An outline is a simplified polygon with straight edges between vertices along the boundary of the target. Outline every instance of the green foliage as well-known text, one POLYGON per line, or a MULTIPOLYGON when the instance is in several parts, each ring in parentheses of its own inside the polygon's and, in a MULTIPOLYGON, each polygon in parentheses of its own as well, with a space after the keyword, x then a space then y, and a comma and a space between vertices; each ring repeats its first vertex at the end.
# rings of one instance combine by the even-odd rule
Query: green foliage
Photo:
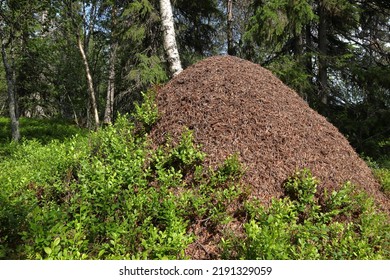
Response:
MULTIPOLYGON (((86 135, 86 131, 61 119, 42 119, 20 118, 20 124, 21 134, 23 138, 23 141, 30 140, 34 140, 43 144, 49 143, 53 140, 57 140, 61 142, 65 141, 75 135, 86 135)), ((10 122, 9 118, 4 118, 0 117, 0 158, 11 155, 17 147, 16 143, 9 144, 11 135, 10 128, 10 122)))
POLYGON ((158 119, 159 115, 158 116, 158 111, 155 99, 156 97, 156 92, 153 90, 149 90, 145 93, 142 93, 143 100, 141 104, 137 103, 135 105, 135 111, 133 115, 136 120, 146 129, 148 130, 158 119))
POLYGON ((382 190, 390 199, 390 169, 388 168, 373 168, 373 172, 374 174, 377 178, 381 185, 382 189, 382 190))
MULTIPOLYGON (((9 158, 0 163, 0 168, 6 172, 0 174, 0 182, 3 192, 1 199, 2 207, 0 212, 2 244, 1 250, 2 258, 45 259, 179 259, 186 258, 184 251, 187 246, 194 241, 194 236, 188 232, 189 221, 195 217, 212 219, 216 223, 228 215, 224 213, 229 202, 239 192, 233 186, 215 191, 211 186, 201 186, 200 182, 186 180, 185 175, 192 170, 199 168, 204 156, 193 143, 192 132, 187 131, 178 145, 173 147, 163 147, 151 152, 145 137, 135 134, 134 125, 127 120, 125 116, 120 116, 114 124, 87 136, 79 136, 62 143, 54 141, 44 145, 36 141, 25 141, 22 145, 18 146, 9 158), (186 189, 192 185, 198 185, 197 190, 186 189)), ((237 168, 226 163, 223 169, 226 176, 232 175, 237 168)), ((208 181, 217 181, 206 174, 201 179, 208 181)), ((146 110, 150 108, 140 106, 146 110)))
MULTIPOLYGON (((55 207, 54 203, 62 201, 68 194, 69 189, 66 185, 70 179, 71 166, 76 166, 80 158, 84 156, 84 153, 88 152, 87 139, 80 137, 76 137, 61 143, 57 140, 44 145, 35 140, 27 140, 18 146, 14 146, 10 155, 0 162, 0 185, 4 196, 0 199, 1 207, 0 215, 1 225, 0 231, 4 244, 8 244, 8 248, 3 248, 6 257, 13 258, 20 254, 18 245, 22 238, 23 232, 29 228, 29 224, 35 219, 39 219, 36 229, 45 234, 46 228, 39 225, 47 220, 44 219, 49 215, 59 214, 58 209, 52 211, 51 207, 55 207)), ((57 219, 57 215, 52 217, 57 219)), ((52 222, 49 218, 48 223, 52 222)))
POLYGON ((311 92, 312 88, 310 81, 310 75, 302 64, 301 61, 297 61, 294 57, 286 55, 273 60, 267 67, 285 83, 287 84, 298 93, 306 100, 310 97, 306 93, 311 92))
POLYGON ((198 164, 204 160, 205 154, 200 151, 199 152, 199 147, 195 145, 194 144, 193 136, 191 130, 186 130, 183 134, 180 142, 178 146, 173 149, 171 154, 172 158, 172 162, 180 161, 179 162, 180 164, 187 165, 191 165, 198 164))
MULTIPOLYGON (((334 125, 340 128, 340 130, 347 138, 351 144, 358 152, 379 160, 382 157, 390 154, 390 146, 388 143, 388 139, 390 139, 390 131, 388 125, 388 120, 390 116, 389 104, 385 104, 389 98, 389 94, 387 90, 383 92, 378 87, 375 91, 375 95, 370 96, 370 100, 359 102, 357 104, 348 106, 344 108, 337 106, 330 108, 331 113, 330 120, 334 125)), ((373 91, 377 84, 371 80, 367 85, 367 89, 369 88, 373 91)))
POLYGON ((218 1, 212 0, 195 1, 175 0, 177 1, 172 1, 174 13, 178 15, 175 19, 176 36, 180 53, 181 62, 184 68, 194 63, 211 54, 218 54, 222 48, 218 44, 223 44, 226 42, 220 42, 221 38, 219 38, 222 34, 218 33, 218 29, 221 28, 220 31, 225 32, 225 29, 220 27, 224 24, 225 20, 219 7, 218 1))
POLYGON ((239 181, 239 180, 245 172, 243 167, 239 160, 238 154, 234 154, 234 155, 228 157, 220 167, 216 170, 215 171, 211 170, 210 171, 212 175, 213 180, 209 182, 212 186, 224 184, 224 183, 229 182, 239 181))
MULTIPOLYGON (((287 195, 293 200, 300 202, 300 206, 312 206, 315 201, 315 195, 317 191, 317 187, 318 183, 317 179, 311 175, 309 171, 303 170, 304 171, 297 172, 290 178, 285 182, 284 187, 287 195)), ((300 209, 301 211, 305 209, 300 209)))
POLYGON ((153 56, 149 57, 143 54, 136 54, 135 56, 137 65, 134 69, 130 70, 127 78, 135 83, 144 87, 153 84, 158 84, 167 81, 167 75, 158 56, 153 56))
POLYGON ((315 195, 317 187, 317 180, 306 170, 297 173, 285 182, 286 195, 284 199, 274 200, 267 210, 253 202, 246 204, 250 217, 248 222, 244 224, 246 238, 228 242, 222 244, 226 252, 234 252, 236 258, 249 259, 387 259, 390 253, 389 234, 389 224, 387 216, 376 211, 372 201, 363 194, 358 192, 351 184, 347 183, 338 191, 334 191, 329 195, 325 194, 322 202, 317 201, 315 195))
MULTIPOLYGON (((150 185, 152 173, 145 163, 147 152, 146 143, 132 137, 132 126, 122 116, 115 125, 108 127, 103 131, 91 134, 88 139, 84 138, 85 146, 82 154, 75 153, 81 139, 75 140, 62 146, 55 143, 45 146, 29 142, 13 156, 13 167, 9 161, 3 163, 2 169, 14 170, 15 176, 10 171, 0 178, 1 185, 8 190, 20 191, 32 189, 24 194, 24 201, 29 202, 29 209, 24 218, 24 227, 18 232, 22 241, 14 257, 32 259, 43 259, 126 258, 177 258, 184 257, 183 250, 193 238, 186 231, 186 223, 179 215, 178 206, 173 195, 168 191, 169 181, 159 189, 150 185), (39 170, 31 170, 31 166, 40 166, 39 170), (21 162, 25 162, 26 169, 21 169, 21 162)), ((10 228, 1 229, 9 236, 10 228)))
POLYGON ((292 2, 284 0, 278 0, 274 1, 265 1, 265 3, 256 8, 254 16, 250 19, 248 31, 245 36, 246 40, 253 40, 272 47, 275 52, 279 51, 284 45, 287 40, 295 35, 300 34, 305 26, 316 18, 310 1, 306 0, 301 0, 292 2))

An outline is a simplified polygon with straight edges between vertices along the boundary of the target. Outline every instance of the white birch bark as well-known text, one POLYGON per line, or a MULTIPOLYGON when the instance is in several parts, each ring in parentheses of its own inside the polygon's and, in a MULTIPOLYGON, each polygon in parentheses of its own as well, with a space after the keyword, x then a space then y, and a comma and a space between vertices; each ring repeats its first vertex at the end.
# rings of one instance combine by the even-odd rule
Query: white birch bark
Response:
POLYGON ((172 75, 175 76, 179 74, 182 70, 181 62, 177 46, 175 35, 174 23, 172 6, 170 0, 160 0, 160 11, 162 23, 163 36, 164 46, 172 75))
POLYGON ((83 43, 80 36, 76 36, 78 37, 77 39, 78 47, 82 56, 82 57, 86 72, 87 83, 88 85, 88 89, 91 105, 92 112, 91 112, 93 116, 95 124, 95 129, 98 129, 100 125, 99 117, 97 108, 96 97, 93 84, 93 81, 86 54, 84 48, 83 43))

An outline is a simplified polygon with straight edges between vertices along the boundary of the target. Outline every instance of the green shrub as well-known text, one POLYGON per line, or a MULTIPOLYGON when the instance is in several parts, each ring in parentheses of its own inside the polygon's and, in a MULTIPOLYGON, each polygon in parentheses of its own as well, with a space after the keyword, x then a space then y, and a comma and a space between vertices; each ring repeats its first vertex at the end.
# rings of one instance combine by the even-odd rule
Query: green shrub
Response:
POLYGON ((143 125, 146 130, 149 130, 151 127, 157 120, 159 116, 156 101, 155 103, 156 96, 156 92, 153 90, 149 90, 145 93, 142 92, 142 94, 143 102, 140 104, 136 103, 135 106, 135 112, 133 115, 135 119, 143 125))
POLYGON ((315 196, 318 181, 306 169, 299 172, 286 181, 285 186, 287 197, 273 201, 267 210, 253 202, 246 204, 250 219, 244 224, 246 239, 225 241, 221 244, 224 249, 224 255, 227 259, 233 255, 237 258, 248 259, 387 259, 390 254, 389 248, 390 229, 387 217, 376 210, 372 201, 364 194, 357 191, 350 183, 346 183, 339 191, 326 195, 322 203, 317 200, 315 196))
POLYGON ((368 157, 364 157, 365 160, 368 165, 372 170, 375 176, 381 185, 381 189, 390 199, 390 158, 387 156, 382 156, 382 157, 376 160, 371 159, 373 158, 368 157))
POLYGON ((389 198, 390 196, 390 169, 384 168, 378 168, 373 170, 375 175, 378 179, 381 184, 382 190, 389 198))
POLYGON ((62 143, 58 141, 54 141, 46 145, 43 145, 37 141, 33 140, 30 141, 26 140, 21 144, 14 147, 12 153, 4 160, 0 162, 0 184, 3 196, 1 200, 0 215, 0 231, 8 246, 3 247, 9 257, 13 258, 18 256, 16 249, 21 238, 22 232, 28 230, 28 226, 31 213, 35 213, 36 209, 44 208, 53 203, 61 203, 64 198, 68 196, 69 189, 68 185, 73 167, 77 165, 79 160, 88 152, 86 139, 79 137, 75 137, 62 143))
POLYGON ((227 222, 230 218, 226 210, 230 203, 242 193, 233 179, 240 171, 238 160, 234 157, 230 158, 217 170, 207 170, 202 167, 202 162, 205 156, 194 143, 191 131, 187 130, 177 146, 165 146, 151 151, 147 138, 136 131, 135 126, 121 115, 114 124, 91 134, 87 137, 79 136, 63 143, 56 141, 43 145, 36 141, 24 141, 8 159, 1 163, 2 169, 9 172, 0 174, 0 183, 5 191, 5 195, 1 197, 1 203, 7 205, 1 213, 0 217, 3 221, 1 229, 5 236, 2 241, 7 245, 0 248, 3 258, 42 259, 178 259, 187 258, 184 251, 195 237, 188 231, 191 221, 204 219, 212 221, 214 225, 227 222), (200 176, 189 179, 195 171, 200 176))

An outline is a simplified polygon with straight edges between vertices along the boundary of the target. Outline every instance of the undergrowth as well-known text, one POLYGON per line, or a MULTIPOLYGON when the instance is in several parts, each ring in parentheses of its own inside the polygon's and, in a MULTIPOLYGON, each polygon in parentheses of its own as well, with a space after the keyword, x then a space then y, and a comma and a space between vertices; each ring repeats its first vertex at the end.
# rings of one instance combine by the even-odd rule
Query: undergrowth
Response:
POLYGON ((390 254, 390 229, 387 215, 377 211, 372 200, 349 183, 344 184, 340 190, 327 194, 320 200, 316 198, 318 180, 307 170, 302 170, 294 175, 285 183, 286 197, 273 200, 270 207, 266 209, 259 204, 251 203, 246 203, 246 208, 249 214, 249 220, 244 224, 245 234, 245 240, 240 240, 233 238, 223 242, 225 258, 231 258, 233 252, 235 258, 246 259, 388 259, 390 254))
MULTIPOLYGON (((50 119, 19 118, 20 127, 20 131, 22 138, 22 142, 32 140, 43 144, 47 144, 54 140, 61 142, 65 141, 74 135, 87 135, 86 130, 68 122, 68 121, 56 118, 50 119)), ((11 138, 10 119, 8 118, 0 117, 0 160, 12 154, 17 145, 14 143, 10 143, 11 138)))
POLYGON ((390 157, 383 156, 378 160, 376 161, 369 157, 364 157, 365 160, 368 165, 372 170, 375 176, 380 183, 381 185, 381 189, 388 198, 390 199, 390 157))
POLYGON ((217 255, 213 258, 234 259, 386 259, 390 258, 389 245, 389 224, 387 218, 376 210, 372 200, 356 190, 353 185, 346 183, 339 191, 326 194, 320 200, 316 194, 318 182, 306 169, 293 175, 285 184, 285 198, 275 199, 267 209, 254 200, 249 200, 249 189, 241 185, 239 180, 245 171, 236 154, 229 157, 216 169, 205 168, 202 163, 206 155, 195 145, 190 129, 184 132, 178 146, 169 143, 154 150, 146 134, 158 116, 152 99, 145 99, 149 104, 140 105, 132 118, 136 124, 128 120, 127 116, 119 116, 115 124, 88 135, 75 136, 62 141, 54 140, 44 143, 34 140, 26 140, 8 149, 8 154, 0 162, 0 259, 186 259, 190 257, 185 250, 198 239, 191 229, 196 224, 202 223, 210 233, 221 236, 217 255), (238 222, 244 226, 240 234, 231 231, 229 225, 238 222), (139 123, 143 124, 143 129, 139 130, 139 123))

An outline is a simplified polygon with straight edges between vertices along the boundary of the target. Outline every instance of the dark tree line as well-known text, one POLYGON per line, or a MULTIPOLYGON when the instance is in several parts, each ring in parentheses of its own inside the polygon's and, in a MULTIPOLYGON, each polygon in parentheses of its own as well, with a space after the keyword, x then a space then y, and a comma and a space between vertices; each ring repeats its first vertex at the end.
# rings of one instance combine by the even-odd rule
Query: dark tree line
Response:
POLYGON ((2 60, 0 90, 0 114, 10 116, 14 140, 20 138, 18 127, 18 117, 58 117, 72 119, 79 125, 85 125, 91 128, 112 122, 116 112, 132 111, 134 101, 141 99, 141 93, 154 84, 164 83, 174 74, 165 39, 171 28, 165 25, 162 7, 172 3, 175 42, 183 69, 207 56, 222 54, 234 55, 250 60, 270 69, 287 84, 294 89, 313 107, 339 127, 359 152, 378 154, 388 151, 390 132, 390 66, 390 3, 385 0, 340 0, 216 0, 186 1, 182 0, 162 1, 152 0, 122 1, 114 0, 54 1, 0 0, 0 27, 2 60))

